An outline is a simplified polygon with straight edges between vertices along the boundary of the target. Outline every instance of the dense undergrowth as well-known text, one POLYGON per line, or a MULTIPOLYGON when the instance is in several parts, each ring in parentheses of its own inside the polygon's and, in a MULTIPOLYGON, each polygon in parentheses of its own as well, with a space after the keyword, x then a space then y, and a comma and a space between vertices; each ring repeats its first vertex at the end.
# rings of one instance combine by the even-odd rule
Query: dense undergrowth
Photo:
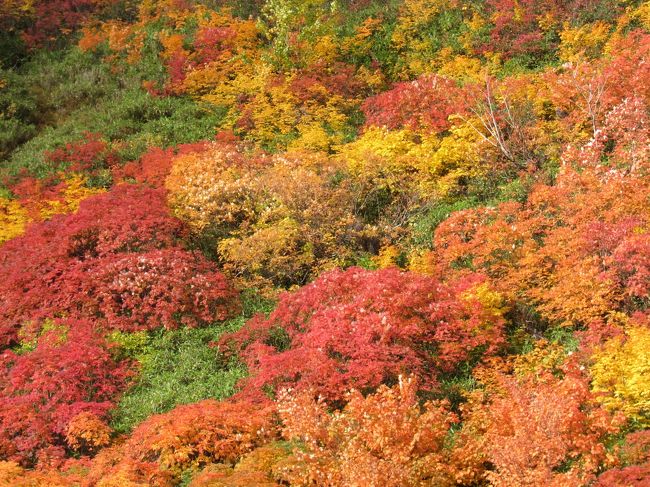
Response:
POLYGON ((641 1, 435 0, 373 1, 3 0, 0 13, 0 486, 260 485, 407 486, 644 486, 650 477, 650 3, 641 1))

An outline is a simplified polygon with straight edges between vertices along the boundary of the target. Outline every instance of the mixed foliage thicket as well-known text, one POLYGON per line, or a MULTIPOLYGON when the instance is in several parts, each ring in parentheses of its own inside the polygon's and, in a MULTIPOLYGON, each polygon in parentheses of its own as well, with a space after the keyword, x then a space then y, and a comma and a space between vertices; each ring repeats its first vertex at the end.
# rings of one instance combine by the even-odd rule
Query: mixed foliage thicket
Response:
POLYGON ((555 1, 527 0, 0 0, 0 485, 25 486, 310 486, 648 486, 650 476, 650 3, 639 0, 555 1))

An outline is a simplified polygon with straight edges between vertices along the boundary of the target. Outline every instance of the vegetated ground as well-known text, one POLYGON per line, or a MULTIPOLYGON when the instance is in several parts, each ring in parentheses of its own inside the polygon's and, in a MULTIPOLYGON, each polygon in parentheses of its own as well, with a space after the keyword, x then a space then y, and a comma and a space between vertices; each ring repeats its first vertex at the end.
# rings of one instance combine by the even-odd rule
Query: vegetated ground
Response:
POLYGON ((650 481, 650 3, 640 1, 376 0, 4 0, 0 5, 0 485, 17 486, 503 486, 648 486, 650 481))

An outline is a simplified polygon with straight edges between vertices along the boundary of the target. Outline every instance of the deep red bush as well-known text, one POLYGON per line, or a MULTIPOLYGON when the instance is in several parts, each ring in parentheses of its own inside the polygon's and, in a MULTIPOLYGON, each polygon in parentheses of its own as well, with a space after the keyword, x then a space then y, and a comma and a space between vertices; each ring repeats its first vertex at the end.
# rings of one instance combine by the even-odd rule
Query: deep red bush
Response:
POLYGON ((43 318, 71 307, 76 295, 84 289, 81 283, 89 276, 83 275, 92 267, 89 261, 113 254, 129 252, 143 252, 177 245, 184 231, 182 223, 169 215, 163 190, 153 190, 131 185, 116 186, 111 192, 91 197, 81 202, 80 208, 76 214, 55 216, 52 220, 31 225, 23 236, 11 240, 0 248, 0 348, 15 342, 18 328, 26 321, 43 318))
POLYGON ((157 328, 162 326, 169 329, 182 325, 195 326, 207 322, 226 319, 238 311, 237 294, 218 270, 215 264, 198 255, 179 249, 170 248, 141 254, 114 255, 97 261, 86 271, 92 277, 84 282, 85 289, 79 296, 95 314, 106 320, 106 326, 126 331, 157 328))
POLYGON ((101 134, 96 133, 86 132, 83 139, 79 141, 69 143, 64 146, 51 151, 45 151, 45 160, 56 166, 67 164, 69 165, 69 170, 76 172, 90 172, 94 170, 99 169, 117 162, 115 154, 109 153, 107 144, 101 138, 101 134))
POLYGON ((28 464, 35 464, 40 450, 52 447, 65 448, 65 432, 70 420, 83 411, 104 419, 117 400, 119 394, 127 385, 131 370, 129 361, 115 361, 109 345, 89 320, 66 319, 50 322, 51 326, 36 339, 34 349, 19 355, 12 351, 5 351, 0 356, 0 457, 28 464))
POLYGON ((246 362, 252 375, 245 380, 243 395, 260 396, 260 391, 290 385, 299 390, 311 388, 331 401, 341 400, 350 388, 367 390, 396 380, 400 373, 413 373, 422 378, 422 384, 434 384, 442 372, 452 371, 460 362, 470 359, 475 352, 494 353, 502 343, 502 320, 470 295, 470 288, 479 282, 474 276, 454 286, 445 285, 431 277, 389 269, 374 271, 352 268, 328 272, 312 283, 295 292, 283 294, 277 308, 268 318, 256 316, 238 332, 223 337, 220 342, 221 349, 239 352, 246 362))

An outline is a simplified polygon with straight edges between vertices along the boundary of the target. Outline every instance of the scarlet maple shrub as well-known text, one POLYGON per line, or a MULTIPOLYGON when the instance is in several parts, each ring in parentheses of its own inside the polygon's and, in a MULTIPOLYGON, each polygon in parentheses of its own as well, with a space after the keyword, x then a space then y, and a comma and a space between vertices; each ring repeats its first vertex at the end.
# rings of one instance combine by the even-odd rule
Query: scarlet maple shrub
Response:
POLYGON ((199 153, 207 149, 209 145, 208 142, 199 142, 192 144, 183 144, 170 148, 164 149, 157 147, 151 148, 136 161, 130 162, 121 166, 113 166, 112 169, 113 178, 118 181, 124 181, 133 180, 156 188, 163 187, 166 179, 169 174, 175 157, 193 153, 195 152, 199 153))
POLYGON ((237 295, 214 265, 198 254, 193 254, 177 247, 184 232, 183 223, 169 216, 162 190, 147 189, 131 185, 120 185, 110 192, 84 200, 76 214, 56 217, 50 221, 32 225, 23 236, 9 242, 0 249, 0 296, 4 298, 0 307, 0 345, 5 346, 16 342, 18 330, 25 324, 36 329, 42 319, 64 313, 103 320, 108 328, 127 330, 150 329, 163 326, 171 329, 182 324, 194 326, 206 322, 225 319, 238 311, 237 295))
POLYGON ((104 168, 108 165, 116 164, 117 160, 114 154, 109 153, 107 143, 101 139, 101 134, 86 132, 82 140, 69 143, 52 151, 46 151, 44 155, 46 160, 50 163, 58 166, 63 165, 68 165, 70 171, 79 172, 90 172, 104 168))
POLYGON ((450 124, 448 120, 449 116, 464 111, 463 92, 454 81, 437 75, 425 75, 413 81, 397 83, 392 89, 366 99, 362 106, 366 121, 366 126, 376 126, 391 129, 407 128, 414 130, 428 129, 437 132, 441 132, 449 128, 450 124))
POLYGON ((469 291, 481 280, 474 276, 452 285, 444 284, 432 277, 399 271, 395 268, 372 271, 356 268, 329 271, 312 283, 295 292, 282 294, 276 309, 268 318, 259 315, 251 320, 238 332, 223 336, 219 342, 221 350, 239 353, 248 366, 252 376, 243 382, 243 394, 259 398, 262 391, 273 392, 284 386, 292 386, 298 391, 308 388, 330 401, 340 401, 351 387, 368 392, 383 383, 394 382, 401 373, 412 373, 422 379, 424 387, 434 387, 441 373, 453 371, 462 361, 474 359, 482 353, 495 353, 503 342, 503 322, 500 316, 482 305, 469 291))
POLYGON ((131 375, 131 363, 126 360, 117 361, 113 358, 110 346, 90 321, 73 319, 55 321, 21 354, 8 350, 0 356, 0 456, 29 466, 42 460, 41 455, 63 454, 67 446, 66 439, 71 421, 77 421, 80 413, 92 414, 96 420, 106 420, 119 394, 126 386, 131 375))
POLYGON ((181 325, 196 326, 208 322, 223 320, 237 313, 239 308, 236 292, 217 269, 217 265, 200 256, 177 248, 170 248, 137 254, 115 255, 98 260, 85 271, 92 276, 84 282, 85 291, 78 296, 86 302, 81 304, 82 308, 86 306, 97 316, 104 318, 108 327, 125 331, 133 331, 163 327, 170 329, 181 325))

